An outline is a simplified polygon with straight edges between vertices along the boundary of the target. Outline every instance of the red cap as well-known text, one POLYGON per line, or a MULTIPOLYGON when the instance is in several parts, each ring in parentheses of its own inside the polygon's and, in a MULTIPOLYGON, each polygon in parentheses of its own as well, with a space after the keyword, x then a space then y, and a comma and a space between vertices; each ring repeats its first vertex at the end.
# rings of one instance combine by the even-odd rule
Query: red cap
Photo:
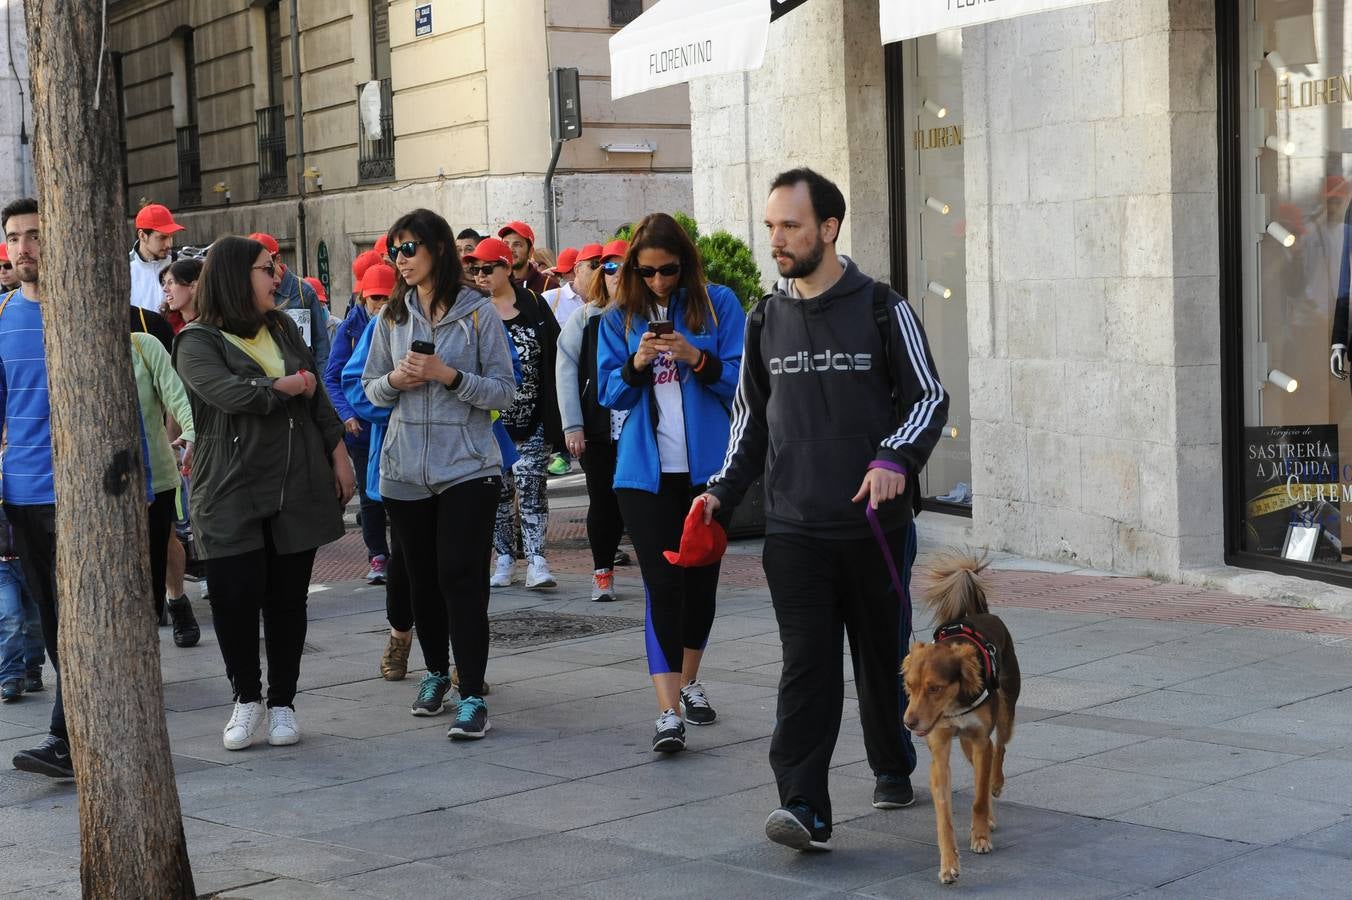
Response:
POLYGON ((573 271, 578 255, 578 251, 574 248, 569 247, 563 249, 560 253, 552 272, 566 274, 573 271))
POLYGON ((395 271, 388 266, 371 266, 365 273, 360 288, 362 297, 381 296, 388 297, 393 293, 395 285, 395 271))
POLYGON ((664 556, 670 564, 682 567, 700 567, 710 565, 722 559, 727 547, 727 536, 722 526, 715 520, 705 525, 703 504, 693 505, 685 520, 684 527, 680 542, 679 552, 663 551, 664 556))
POLYGON ((310 285, 315 291, 320 301, 326 304, 328 303, 328 298, 322 283, 318 278, 312 276, 308 276, 301 279, 306 283, 310 285))
POLYGON ((482 240, 470 254, 466 255, 463 259, 473 259, 483 262, 500 262, 511 268, 513 257, 510 249, 501 239, 489 237, 482 240))
POLYGON ((619 257, 623 258, 628 252, 629 244, 627 240, 617 239, 606 244, 601 255, 603 259, 614 257, 619 257))
POLYGON ((265 233, 258 232, 248 235, 249 238, 263 245, 271 255, 280 253, 280 247, 276 239, 272 235, 265 233))
POLYGON ((603 246, 598 243, 592 243, 584 246, 577 254, 576 261, 583 261, 601 258, 603 253, 603 246))
POLYGON ((533 245, 535 241, 534 233, 530 226, 523 222, 517 221, 510 221, 498 231, 498 238, 504 238, 510 233, 515 233, 523 237, 533 245))
POLYGON ((388 256, 388 235, 382 233, 376 240, 373 245, 373 251, 382 257, 388 256))
POLYGON ((140 209, 135 219, 135 224, 138 230, 154 231, 166 234, 173 234, 185 228, 175 222, 170 211, 166 206, 159 204, 148 204, 140 209))
POLYGON ((359 281, 368 269, 374 265, 382 261, 378 254, 372 250, 368 250, 357 255, 353 262, 352 267, 354 278, 359 281))
POLYGON ((9 261, 9 257, 6 243, 0 243, 0 261, 9 261))

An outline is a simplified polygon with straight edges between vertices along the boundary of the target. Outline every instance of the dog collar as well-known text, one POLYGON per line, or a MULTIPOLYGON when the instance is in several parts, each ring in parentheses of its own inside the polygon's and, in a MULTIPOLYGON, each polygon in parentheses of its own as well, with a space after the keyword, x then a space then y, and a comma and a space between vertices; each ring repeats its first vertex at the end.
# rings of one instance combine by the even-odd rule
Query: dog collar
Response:
POLYGON ((991 694, 999 685, 998 649, 994 645, 970 625, 962 621, 956 621, 939 626, 934 633, 934 639, 936 643, 948 640, 965 640, 976 647, 982 660, 983 676, 983 684, 981 692, 973 702, 960 711, 952 714, 945 714, 945 718, 957 718, 978 708, 990 698, 991 694))
POLYGON ((982 691, 973 702, 961 710, 953 713, 945 713, 943 718, 952 719, 959 718, 977 709, 989 699, 991 695, 989 690, 983 687, 982 691))

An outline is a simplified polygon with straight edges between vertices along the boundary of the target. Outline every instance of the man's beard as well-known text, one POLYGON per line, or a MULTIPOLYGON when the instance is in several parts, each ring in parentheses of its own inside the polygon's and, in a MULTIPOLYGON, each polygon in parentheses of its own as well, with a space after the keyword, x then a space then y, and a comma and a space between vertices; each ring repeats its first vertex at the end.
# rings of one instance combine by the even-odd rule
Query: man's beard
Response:
POLYGON ((812 249, 805 256, 797 257, 781 252, 777 262, 787 259, 791 261, 791 266, 786 270, 780 266, 780 273, 782 277, 793 279, 804 278, 814 273, 821 263, 825 253, 826 243, 819 238, 812 249))
POLYGON ((38 268, 36 264, 16 264, 14 270, 18 278, 21 283, 38 283, 38 268))

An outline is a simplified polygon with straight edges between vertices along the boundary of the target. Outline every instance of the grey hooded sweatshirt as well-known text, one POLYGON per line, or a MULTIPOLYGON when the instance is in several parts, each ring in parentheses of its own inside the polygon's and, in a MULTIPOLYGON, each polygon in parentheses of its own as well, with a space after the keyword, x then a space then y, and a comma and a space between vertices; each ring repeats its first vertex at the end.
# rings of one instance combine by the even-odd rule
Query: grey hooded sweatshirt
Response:
POLYGON ((434 328, 420 307, 415 289, 404 295, 409 314, 401 324, 391 322, 388 305, 376 320, 361 383, 372 404, 392 409, 380 460, 380 495, 397 500, 420 500, 469 480, 500 475, 502 459, 493 431, 492 411, 508 408, 515 398, 516 384, 506 333, 490 299, 466 286, 434 328), (390 385, 389 375, 409 351, 414 340, 432 341, 441 360, 464 374, 456 390, 434 382, 402 392, 390 385))

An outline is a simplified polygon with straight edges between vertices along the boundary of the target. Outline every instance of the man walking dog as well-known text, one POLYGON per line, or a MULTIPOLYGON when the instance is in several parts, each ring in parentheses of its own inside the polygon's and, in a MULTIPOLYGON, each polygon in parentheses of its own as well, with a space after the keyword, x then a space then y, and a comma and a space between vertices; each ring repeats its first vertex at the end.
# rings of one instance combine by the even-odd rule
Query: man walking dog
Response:
POLYGON ((868 760, 876 776, 873 806, 894 809, 914 802, 909 777, 916 759, 899 718, 899 622, 909 618, 908 600, 898 568, 906 563, 913 514, 920 504, 917 479, 945 424, 949 398, 941 385, 921 325, 906 301, 835 253, 835 244, 846 209, 839 187, 806 167, 780 174, 772 184, 764 216, 781 281, 749 317, 742 372, 732 414, 732 433, 724 467, 700 498, 706 518, 735 506, 755 479, 765 472, 766 538, 762 557, 784 649, 776 725, 769 752, 782 803, 765 822, 769 839, 796 849, 826 849, 832 827, 827 775, 840 724, 844 687, 840 661, 842 632, 849 636, 868 760))

